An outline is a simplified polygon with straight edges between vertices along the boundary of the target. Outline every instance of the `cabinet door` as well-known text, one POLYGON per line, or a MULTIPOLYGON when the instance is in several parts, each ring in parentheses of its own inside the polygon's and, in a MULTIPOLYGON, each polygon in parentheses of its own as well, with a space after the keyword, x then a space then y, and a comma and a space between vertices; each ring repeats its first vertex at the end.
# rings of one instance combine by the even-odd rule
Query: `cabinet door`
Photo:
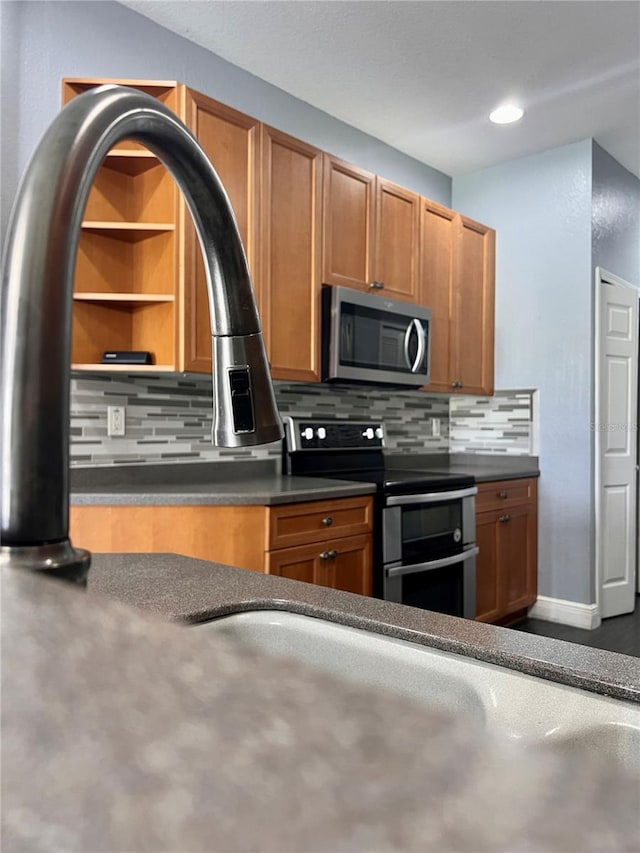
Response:
POLYGON ((326 563, 328 578, 326 585, 339 590, 351 592, 362 595, 371 595, 372 585, 372 535, 363 535, 346 539, 335 540, 331 545, 329 550, 330 556, 326 563))
POLYGON ((423 198, 421 204, 420 259, 418 302, 432 310, 431 349, 430 391, 450 393, 453 380, 453 356, 451 334, 453 306, 453 261, 456 215, 454 211, 423 198))
MULTIPOLYGON (((190 89, 184 91, 184 108, 185 122, 195 135, 214 166, 229 197, 237 222, 252 276, 255 282, 257 271, 257 216, 258 186, 257 175, 259 152, 259 125, 258 121, 190 89)), ((200 249, 190 215, 183 205, 184 227, 184 278, 182 335, 183 370, 211 373, 211 337, 208 298, 204 268, 200 249)))
POLYGON ((493 381, 494 367, 494 298, 495 276, 495 231, 460 215, 457 220, 457 226, 454 268, 455 293, 454 318, 454 379, 458 384, 458 391, 467 394, 492 394, 494 389, 493 381))
POLYGON ((267 552, 265 569, 268 574, 319 585, 328 586, 326 569, 320 558, 322 551, 320 546, 313 544, 267 552))
POLYGON ((375 176, 365 171, 325 154, 324 158, 323 197, 323 258, 322 281, 327 284, 339 285, 368 290, 372 281, 374 220, 375 212, 374 198, 375 176))
POLYGON ((372 582, 372 536, 369 534, 360 536, 351 537, 272 551, 266 554, 266 571, 270 574, 364 595, 370 595, 372 582))
POLYGON ((476 517, 476 543, 479 548, 479 553, 476 559, 476 621, 493 622, 500 618, 503 612, 498 561, 499 550, 498 545, 498 512, 479 513, 476 517))
POLYGON ((374 249, 374 278, 384 286, 382 292, 387 297, 416 303, 417 299, 420 217, 420 197, 416 194, 379 177, 376 182, 376 223, 374 249))
MULTIPOLYGON (((476 540, 480 550, 476 563, 476 620, 488 622, 496 622, 511 614, 529 607, 535 602, 537 594, 537 494, 535 480, 512 481, 514 494, 519 489, 530 488, 533 499, 525 503, 479 512, 476 517, 476 540)), ((482 485, 480 506, 491 500, 494 492, 490 487, 502 485, 493 483, 482 485)), ((502 496, 505 492, 501 489, 498 494, 502 496)))
POLYGON ((537 515, 534 508, 527 505, 510 509, 498 517, 498 526, 499 566, 501 571, 505 615, 530 606, 535 602, 537 589, 537 515))
POLYGON ((260 296, 261 322, 273 378, 314 382, 320 381, 320 255, 322 152, 268 126, 262 126, 260 243, 261 247, 260 296))

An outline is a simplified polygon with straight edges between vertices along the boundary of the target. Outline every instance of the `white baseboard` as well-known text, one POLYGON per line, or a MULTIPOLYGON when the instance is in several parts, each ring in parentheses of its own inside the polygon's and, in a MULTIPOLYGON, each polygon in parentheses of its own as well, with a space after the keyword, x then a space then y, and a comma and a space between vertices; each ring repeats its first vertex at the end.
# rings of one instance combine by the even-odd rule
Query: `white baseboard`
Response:
POLYGON ((528 617, 567 625, 588 630, 592 630, 600 626, 601 620, 597 604, 585 604, 543 596, 538 596, 537 601, 529 611, 528 617))

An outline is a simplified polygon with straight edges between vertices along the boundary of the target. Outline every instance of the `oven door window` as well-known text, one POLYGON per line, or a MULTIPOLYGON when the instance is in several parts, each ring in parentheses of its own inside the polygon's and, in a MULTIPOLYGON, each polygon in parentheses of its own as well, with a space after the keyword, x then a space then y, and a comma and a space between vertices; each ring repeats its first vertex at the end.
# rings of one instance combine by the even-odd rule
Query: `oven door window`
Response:
POLYGON ((408 505, 402 506, 401 525, 402 553, 402 563, 407 564, 423 562, 426 558, 433 559, 444 554, 450 554, 462 550, 462 501, 449 501, 438 504, 419 504, 415 506, 408 505))
POLYGON ((402 589, 401 600, 403 604, 449 615, 462 616, 464 612, 464 602, 463 598, 464 584, 463 563, 408 575, 402 577, 402 589))

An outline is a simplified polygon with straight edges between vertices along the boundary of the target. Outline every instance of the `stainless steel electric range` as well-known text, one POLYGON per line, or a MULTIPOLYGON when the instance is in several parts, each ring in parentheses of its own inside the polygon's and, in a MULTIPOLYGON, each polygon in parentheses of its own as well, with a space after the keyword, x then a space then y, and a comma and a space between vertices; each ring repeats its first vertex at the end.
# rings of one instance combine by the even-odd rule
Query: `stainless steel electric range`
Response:
POLYGON ((325 421, 290 417, 284 419, 283 470, 289 474, 368 482, 377 486, 374 498, 374 535, 373 592, 376 597, 429 610, 470 618, 475 617, 475 560, 478 550, 475 544, 475 496, 477 492, 473 477, 438 471, 412 470, 391 467, 384 456, 385 430, 383 423, 330 420, 325 421))

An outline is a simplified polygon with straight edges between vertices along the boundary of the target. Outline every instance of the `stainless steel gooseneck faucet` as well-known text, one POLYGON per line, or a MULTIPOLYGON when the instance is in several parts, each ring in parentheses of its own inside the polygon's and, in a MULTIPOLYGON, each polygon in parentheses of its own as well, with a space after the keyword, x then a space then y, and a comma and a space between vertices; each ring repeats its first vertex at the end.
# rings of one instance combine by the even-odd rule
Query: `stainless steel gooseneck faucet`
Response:
POLYGON ((218 177, 196 139, 171 111, 151 96, 126 87, 103 86, 75 98, 60 113, 44 135, 20 184, 8 228, 2 265, 1 423, 2 473, 0 565, 38 570, 79 582, 85 580, 91 555, 73 548, 69 540, 69 426, 71 315, 74 272, 81 222, 93 180, 107 152, 124 138, 138 141, 154 152, 175 177, 193 217, 205 261, 212 333, 214 402, 213 443, 225 446, 254 445, 278 440, 282 435, 246 259, 230 203, 218 177))

